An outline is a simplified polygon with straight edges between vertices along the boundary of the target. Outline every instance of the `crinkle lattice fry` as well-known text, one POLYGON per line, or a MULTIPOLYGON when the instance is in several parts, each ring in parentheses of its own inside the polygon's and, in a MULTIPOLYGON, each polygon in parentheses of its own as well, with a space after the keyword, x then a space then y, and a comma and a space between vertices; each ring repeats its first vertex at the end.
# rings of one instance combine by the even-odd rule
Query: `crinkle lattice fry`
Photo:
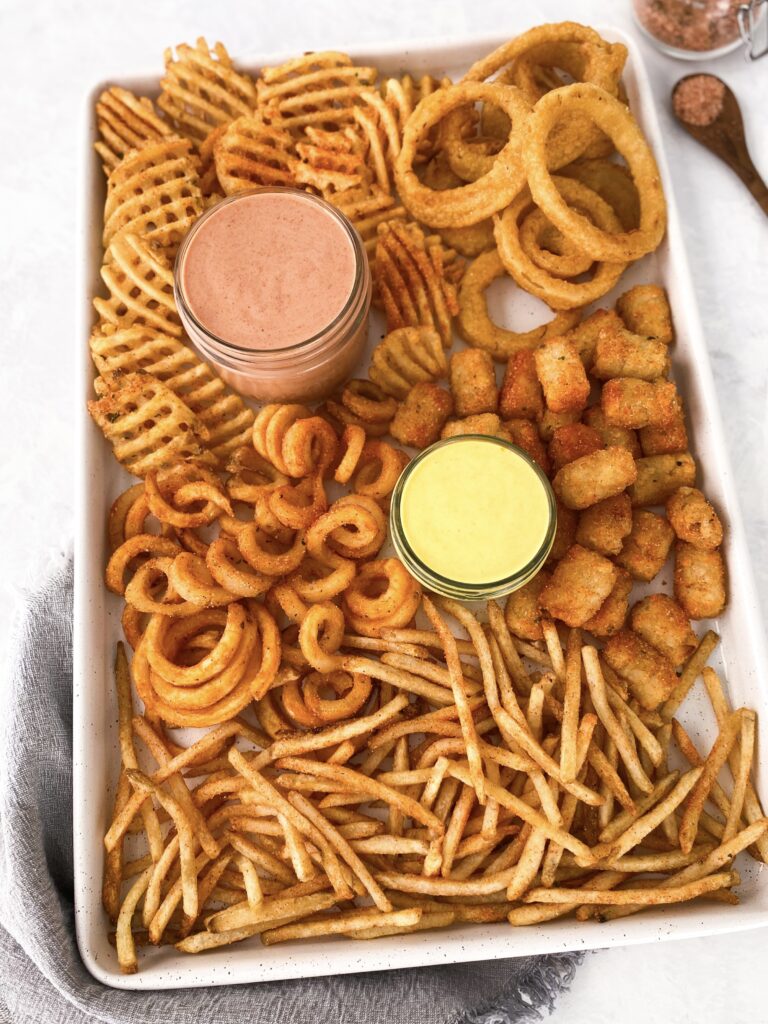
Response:
POLYGON ((392 221, 404 221, 407 215, 405 210, 391 194, 373 185, 371 189, 361 188, 349 189, 343 192, 323 196, 345 214, 354 225, 363 240, 370 262, 374 260, 378 237, 379 225, 392 221))
POLYGON ((172 391, 156 378, 143 372, 124 374, 113 374, 104 380, 107 389, 98 400, 87 403, 89 412, 113 447, 115 457, 130 473, 142 477, 152 470, 168 466, 175 462, 193 460, 213 465, 215 459, 205 446, 208 432, 199 419, 172 391))
MULTIPOLYGON (((396 153, 390 148, 390 157, 393 162, 399 153, 405 124, 420 101, 441 87, 451 84, 451 80, 445 77, 439 81, 430 75, 424 75, 417 80, 407 73, 399 77, 388 78, 381 83, 380 91, 384 101, 396 120, 398 131, 399 142, 396 153)), ((433 156, 438 132, 434 131, 420 144, 418 158, 413 163, 421 163, 433 156)))
POLYGON ((320 53, 310 53, 277 66, 264 68, 256 85, 259 109, 270 121, 280 123, 294 131, 301 131, 309 124, 336 126, 353 118, 353 106, 361 104, 361 93, 375 82, 378 71, 373 67, 355 66, 347 54, 329 51, 320 53))
POLYGON ((334 193, 343 193, 350 189, 369 189, 372 175, 366 161, 366 145, 360 134, 353 125, 346 125, 338 129, 328 130, 308 124, 303 138, 295 145, 300 160, 296 168, 296 182, 310 186, 321 192, 325 198, 333 201, 334 193))
POLYGON ((403 327, 390 332, 373 351, 368 377, 386 393, 398 399, 405 399, 413 386, 419 383, 435 381, 448 374, 448 365, 439 334, 432 327, 403 327))
POLYGON ((113 85, 101 93, 96 103, 97 130, 102 138, 93 145, 103 162, 104 172, 108 175, 126 154, 148 142, 155 141, 172 134, 172 129, 157 113, 151 100, 146 97, 137 97, 129 90, 113 85))
POLYGON ((149 242, 157 244, 170 255, 175 254, 184 235, 203 210, 203 199, 198 176, 198 161, 193 156, 189 140, 175 137, 147 143, 126 155, 109 175, 107 198, 104 211, 103 243, 106 247, 119 232, 128 232, 142 236, 149 242))
POLYGON ((226 48, 219 41, 210 49, 204 37, 199 37, 194 47, 184 43, 177 45, 175 60, 172 48, 165 51, 165 75, 161 81, 161 92, 157 105, 169 117, 180 132, 189 137, 199 145, 214 127, 233 120, 238 116, 250 114, 256 103, 255 85, 249 76, 235 70, 226 48))
POLYGON ((114 330, 109 324, 104 329, 93 334, 89 343, 93 359, 100 374, 107 377, 111 372, 131 373, 142 370, 156 377, 191 409, 208 431, 207 445, 219 461, 223 462, 239 447, 249 442, 255 413, 221 379, 209 365, 200 360, 192 348, 176 338, 148 327, 136 326, 114 330))
POLYGON ((295 186, 297 160, 292 136, 280 127, 268 124, 258 115, 239 117, 226 127, 214 144, 213 148, 216 176, 227 196, 256 186, 295 186))
POLYGON ((109 293, 109 298, 95 297, 93 303, 101 321, 119 326, 150 326, 178 337, 183 334, 173 295, 173 270, 161 251, 136 235, 125 233, 114 238, 105 255, 105 260, 100 273, 109 293))
POLYGON ((385 312, 388 330, 409 326, 431 326, 437 330, 446 348, 451 343, 451 318, 459 312, 455 286, 447 274, 449 262, 445 260, 439 239, 430 236, 429 241, 417 224, 392 221, 379 226, 375 258, 374 281, 379 301, 385 312))

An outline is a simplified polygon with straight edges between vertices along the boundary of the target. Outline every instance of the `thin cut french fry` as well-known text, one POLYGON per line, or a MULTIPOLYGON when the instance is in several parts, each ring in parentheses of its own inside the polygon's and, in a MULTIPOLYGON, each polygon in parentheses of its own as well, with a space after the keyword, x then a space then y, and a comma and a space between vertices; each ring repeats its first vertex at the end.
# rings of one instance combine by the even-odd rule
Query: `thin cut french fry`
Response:
POLYGON ((719 636, 710 629, 701 640, 697 648, 691 655, 686 663, 677 685, 661 708, 662 717, 666 720, 671 720, 684 700, 696 680, 702 672, 707 661, 719 642, 719 636))
MULTIPOLYGON (((577 774, 576 757, 577 759, 576 742, 580 708, 581 680, 581 631, 573 627, 569 632, 562 677, 564 681, 563 696, 563 713, 561 727, 560 767, 563 781, 570 782, 575 780, 577 774)), ((559 636, 557 642, 559 648, 559 636)))
MULTIPOLYGON (((714 874, 697 881, 678 886, 665 888, 657 887, 601 891, 585 888, 578 890, 581 904, 622 905, 626 904, 641 905, 657 905, 688 901, 696 898, 705 893, 739 884, 739 876, 735 871, 714 874)), ((567 903, 573 900, 573 889, 536 888, 525 894, 524 903, 567 903)))
POLYGON ((723 835, 723 842, 727 842, 735 836, 739 828, 744 801, 752 766, 755 742, 756 716, 754 712, 748 709, 741 709, 741 729, 739 741, 739 760, 737 769, 734 775, 734 785, 723 835))
POLYGON ((722 724, 720 732, 708 755, 700 772, 700 776, 687 802, 682 814, 679 830, 680 847, 687 852, 692 848, 697 832, 700 815, 715 779, 725 763, 741 729, 741 710, 737 710, 729 715, 722 724))

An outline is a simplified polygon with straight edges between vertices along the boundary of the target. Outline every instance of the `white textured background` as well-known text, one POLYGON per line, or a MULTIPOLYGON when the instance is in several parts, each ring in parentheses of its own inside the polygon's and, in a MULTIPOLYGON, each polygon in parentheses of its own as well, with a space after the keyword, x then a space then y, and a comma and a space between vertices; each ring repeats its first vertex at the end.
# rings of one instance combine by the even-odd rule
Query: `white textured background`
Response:
MULTIPOLYGON (((84 93, 93 82, 142 70, 161 72, 162 47, 203 35, 223 41, 234 55, 273 51, 352 47, 355 43, 515 32, 541 21, 571 19, 632 29, 628 2, 588 0, 539 0, 534 6, 505 0, 335 0, 250 0, 97 0, 0 0, 0 39, 3 49, 0 95, 0 485, 0 655, 14 606, 52 552, 67 547, 71 535, 74 416, 72 346, 86 341, 74 336, 75 278, 73 243, 77 189, 78 127, 84 93)), ((765 465, 768 429, 768 221, 733 175, 677 128, 667 110, 670 86, 696 67, 666 59, 644 46, 659 108, 697 292, 764 610, 768 608, 768 481, 765 465)), ((551 1020, 578 1024, 653 1022, 732 1024, 768 1022, 767 931, 732 936, 613 950, 589 955, 551 1020)), ((752 66, 736 55, 719 60, 715 68, 741 99, 753 158, 768 177, 768 58, 752 66)))

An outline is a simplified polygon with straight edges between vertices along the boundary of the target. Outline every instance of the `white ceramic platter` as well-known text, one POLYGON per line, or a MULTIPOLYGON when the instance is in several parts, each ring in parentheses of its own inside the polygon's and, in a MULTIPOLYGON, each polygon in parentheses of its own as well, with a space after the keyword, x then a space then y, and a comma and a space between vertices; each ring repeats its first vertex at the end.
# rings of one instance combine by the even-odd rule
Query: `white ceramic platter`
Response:
MULTIPOLYGON (((115 643, 120 637, 120 600, 103 587, 103 569, 107 556, 105 518, 110 502, 131 482, 85 411, 94 373, 86 343, 93 319, 91 298, 99 289, 104 178, 92 146, 96 136, 93 101, 105 85, 99 83, 87 98, 82 137, 82 190, 78 257, 80 321, 74 357, 78 381, 78 442, 76 508, 74 715, 74 835, 76 927, 80 952, 92 975, 108 985, 131 989, 159 989, 241 983, 429 965, 679 939, 754 928, 768 924, 768 875, 744 855, 740 859, 742 904, 737 907, 705 901, 660 909, 603 924, 562 919, 537 927, 512 929, 508 924, 472 925, 363 942, 337 938, 265 947, 256 939, 199 956, 183 955, 170 946, 140 952, 140 973, 126 977, 119 973, 115 952, 106 937, 110 926, 101 906, 102 838, 111 813, 113 791, 119 763, 112 671, 115 643)), ((631 106, 655 152, 665 185, 669 209, 668 235, 657 253, 640 261, 620 282, 616 294, 639 282, 661 282, 668 291, 678 338, 674 350, 674 376, 684 396, 701 485, 718 509, 726 526, 726 554, 730 580, 730 600, 726 613, 714 624, 723 639, 718 656, 733 706, 752 705, 768 723, 765 641, 732 474, 727 456, 708 357, 696 305, 660 130, 641 56, 632 42, 615 30, 601 30, 607 38, 624 42, 630 50, 625 79, 631 106)), ((469 65, 503 40, 483 38, 455 44, 392 45, 351 51, 359 63, 377 65, 383 73, 415 72, 460 77, 469 65)), ((543 307, 506 282, 496 282, 488 294, 493 318, 519 330, 543 320, 543 307)), ((694 692, 680 713, 685 726, 705 750, 711 742, 715 726, 706 700, 694 692)), ((157 73, 121 79, 119 83, 141 94, 156 95, 159 77, 157 73)), ((254 72, 262 65, 279 63, 291 54, 240 59, 239 65, 254 72)), ((763 793, 768 792, 768 764, 758 764, 757 781, 763 793)), ((372 317, 371 345, 381 337, 381 320, 372 317)), ((613 304, 614 294, 599 304, 613 304)))

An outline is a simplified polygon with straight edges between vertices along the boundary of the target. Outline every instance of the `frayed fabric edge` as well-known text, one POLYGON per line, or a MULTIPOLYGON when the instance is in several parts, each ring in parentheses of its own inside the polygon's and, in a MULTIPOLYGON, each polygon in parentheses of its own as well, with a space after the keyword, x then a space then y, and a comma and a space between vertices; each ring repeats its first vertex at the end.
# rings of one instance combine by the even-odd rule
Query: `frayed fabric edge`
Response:
POLYGON ((546 1008, 551 1015, 558 996, 568 989, 584 956, 583 952, 555 954, 529 958, 529 965, 507 990, 493 1001, 468 1013, 464 1011, 449 1019, 445 1024, 521 1024, 542 1019, 542 1009, 546 1008))

